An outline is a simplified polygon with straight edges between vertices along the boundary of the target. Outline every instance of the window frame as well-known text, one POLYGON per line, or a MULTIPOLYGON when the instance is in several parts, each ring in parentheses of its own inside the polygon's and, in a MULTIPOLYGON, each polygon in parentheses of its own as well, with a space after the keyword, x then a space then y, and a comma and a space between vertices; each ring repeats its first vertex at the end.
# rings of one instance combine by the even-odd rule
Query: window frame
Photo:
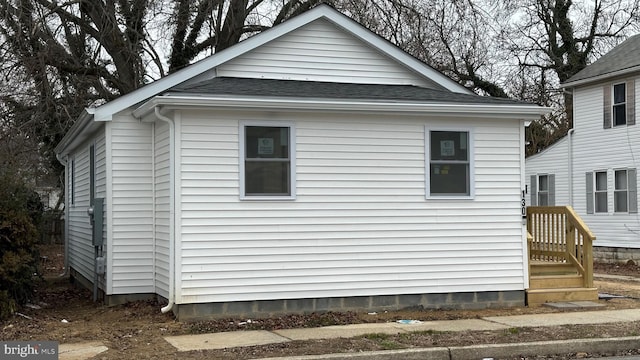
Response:
POLYGON ((75 157, 71 157, 69 161, 69 180, 68 178, 69 183, 67 188, 68 192, 69 206, 75 206, 75 183, 76 177, 75 170, 75 157))
POLYGON ((295 140, 296 138, 295 123, 286 121, 239 121, 239 196, 240 200, 274 201, 296 200, 296 144, 295 140), (245 179, 246 173, 245 169, 246 157, 246 127, 285 127, 289 129, 289 136, 288 140, 289 148, 289 195, 281 195, 283 194, 271 195, 266 194, 256 195, 246 194, 246 183, 245 179))
POLYGON ((614 205, 613 209, 614 213, 623 214, 628 214, 630 209, 629 188, 629 169, 625 168, 613 169, 614 177, 614 187, 613 185, 614 196, 613 194, 614 205), (618 204, 616 194, 623 192, 627 195, 625 196, 626 202, 624 211, 617 211, 617 204, 618 204), (624 172, 624 176, 626 188, 622 189, 617 189, 617 174, 620 172, 624 172))
POLYGON ((549 179, 549 174, 537 174, 536 178, 537 184, 536 190, 537 192, 536 196, 537 198, 537 206, 549 206, 550 200, 549 182, 550 178, 549 179), (546 190, 542 191, 540 186, 541 182, 540 182, 542 178, 546 178, 547 187, 546 190), (546 204, 541 204, 541 200, 540 195, 541 193, 545 195, 546 195, 546 204))
POLYGON ((593 172, 593 198, 594 202, 593 203, 593 214, 609 214, 608 201, 608 170, 597 170, 593 172), (605 211, 598 211, 598 207, 597 194, 600 193, 605 193, 605 211), (604 173, 605 175, 605 190, 598 190, 598 186, 597 174, 604 173))
POLYGON ((627 116, 627 86, 626 82, 616 83, 612 84, 611 89, 611 127, 622 126, 626 126, 628 121, 627 116), (623 94, 623 101, 616 104, 615 91, 617 86, 623 86, 624 91, 623 94), (616 107, 621 108, 624 113, 624 123, 616 123, 616 107))
POLYGON ((425 198, 431 200, 470 200, 475 198, 475 187, 474 142, 474 129, 470 127, 434 127, 426 125, 424 130, 425 140, 425 198), (463 132, 467 133, 467 160, 463 162, 454 160, 444 161, 440 163, 454 163, 458 164, 463 163, 468 166, 467 171, 468 176, 467 178, 469 190, 469 194, 444 194, 440 195, 431 193, 431 146, 431 132, 463 132))

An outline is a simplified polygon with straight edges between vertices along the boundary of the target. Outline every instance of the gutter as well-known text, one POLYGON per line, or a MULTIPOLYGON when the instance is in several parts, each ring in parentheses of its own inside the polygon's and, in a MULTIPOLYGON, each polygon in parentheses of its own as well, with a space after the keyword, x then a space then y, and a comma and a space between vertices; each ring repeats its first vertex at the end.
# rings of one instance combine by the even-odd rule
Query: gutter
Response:
POLYGON ((568 132, 568 185, 569 201, 569 205, 573 208, 574 204, 573 203, 573 136, 575 129, 571 128, 568 132))
POLYGON ((595 76, 577 80, 564 83, 559 86, 565 89, 582 85, 593 82, 596 82, 619 76, 624 76, 634 72, 640 71, 640 66, 634 66, 628 68, 610 72, 603 74, 595 76))
POLYGON ((169 151, 170 156, 169 163, 169 185, 170 189, 169 193, 170 201, 169 206, 170 210, 169 231, 169 292, 168 304, 160 309, 163 314, 171 311, 175 303, 175 268, 176 246, 177 242, 175 236, 176 227, 175 206, 175 149, 173 148, 175 145, 175 122, 170 118, 162 114, 160 107, 154 107, 154 112, 157 119, 168 123, 170 128, 169 151))
POLYGON ((405 101, 393 101, 351 100, 316 98, 245 97, 229 96, 195 96, 166 95, 155 97, 140 106, 133 112, 135 117, 141 117, 152 112, 155 107, 162 106, 167 109, 177 109, 185 107, 194 108, 208 108, 212 107, 223 108, 266 109, 312 111, 316 112, 320 110, 325 111, 369 113, 370 114, 391 113, 396 114, 400 113, 409 114, 413 113, 422 115, 431 114, 443 117, 460 116, 488 117, 494 119, 506 119, 537 120, 540 116, 550 112, 552 108, 529 104, 483 104, 425 103, 405 101))

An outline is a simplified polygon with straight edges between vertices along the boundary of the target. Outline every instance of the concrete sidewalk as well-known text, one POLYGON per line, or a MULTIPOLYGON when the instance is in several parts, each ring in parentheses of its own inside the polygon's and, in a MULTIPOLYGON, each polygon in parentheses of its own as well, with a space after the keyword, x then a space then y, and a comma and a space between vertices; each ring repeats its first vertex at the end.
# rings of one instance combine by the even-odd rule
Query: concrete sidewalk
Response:
MULTIPOLYGON (((180 351, 222 349, 235 347, 285 343, 291 341, 355 337, 375 333, 395 334, 419 331, 481 331, 506 329, 516 327, 537 327, 582 324, 593 324, 616 323, 640 321, 640 309, 626 309, 624 310, 609 310, 555 313, 491 317, 479 319, 416 322, 411 324, 391 323, 375 323, 295 329, 289 329, 269 331, 244 331, 164 337, 168 342, 180 351)), ((426 352, 433 353, 435 349, 423 349, 416 354, 417 349, 398 351, 395 358, 425 358, 426 352)), ((608 340, 589 339, 581 342, 577 340, 573 344, 582 348, 588 343, 599 344, 608 340)), ((563 347, 557 344, 550 348, 550 342, 544 342, 536 345, 534 352, 544 348, 556 350, 563 347)), ((630 338, 621 338, 622 344, 634 344, 637 349, 640 343, 639 336, 630 338)), ((510 344, 502 346, 517 352, 522 350, 519 346, 533 346, 533 342, 529 344, 510 344)), ((346 354, 335 354, 327 357, 302 357, 299 359, 345 358, 346 354)), ((472 349, 456 348, 455 351, 462 352, 466 351, 477 356, 473 351, 481 351, 477 346, 472 349)), ((488 351, 499 351, 494 347, 500 345, 481 345, 488 351)), ((447 349, 447 359, 452 358, 452 348, 440 348, 447 349)), ((391 358, 392 352, 384 351, 384 358, 391 358)), ((572 341, 562 341, 569 345, 572 341)), ((430 355, 428 358, 438 358, 430 355)))

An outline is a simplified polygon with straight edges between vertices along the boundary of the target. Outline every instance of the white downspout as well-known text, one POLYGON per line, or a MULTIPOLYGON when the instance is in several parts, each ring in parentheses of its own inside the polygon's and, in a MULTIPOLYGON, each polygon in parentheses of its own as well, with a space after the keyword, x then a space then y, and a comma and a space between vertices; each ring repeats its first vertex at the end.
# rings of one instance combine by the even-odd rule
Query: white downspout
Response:
POLYGON ((64 266, 63 273, 58 276, 63 277, 69 274, 69 270, 68 260, 69 254, 69 246, 68 242, 69 226, 69 203, 68 184, 69 178, 68 161, 68 157, 62 158, 58 152, 56 155, 57 160, 63 165, 65 169, 64 176, 64 185, 65 187, 64 192, 65 196, 64 207, 64 232, 63 236, 64 240, 64 266))
POLYGON ((573 203, 573 140, 574 128, 570 128, 568 132, 568 185, 569 205, 573 208, 574 204, 573 203))
POLYGON ((161 112, 159 107, 155 107, 154 110, 156 118, 169 124, 170 130, 169 148, 170 156, 169 173, 170 189, 169 193, 170 199, 169 203, 170 213, 169 258, 169 295, 168 304, 160 309, 162 313, 166 313, 172 310, 175 302, 175 253, 176 255, 175 225, 175 151, 173 147, 175 146, 175 124, 172 118, 164 116, 161 112))

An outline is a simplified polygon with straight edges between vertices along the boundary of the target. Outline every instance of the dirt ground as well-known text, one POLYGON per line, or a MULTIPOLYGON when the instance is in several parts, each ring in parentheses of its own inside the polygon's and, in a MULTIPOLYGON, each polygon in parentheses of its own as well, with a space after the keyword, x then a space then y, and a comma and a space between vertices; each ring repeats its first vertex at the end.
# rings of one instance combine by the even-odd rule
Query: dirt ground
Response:
MULTIPOLYGON (((501 343, 578 338, 595 338, 640 335, 640 321, 623 324, 534 328, 515 328, 501 331, 449 332, 424 332, 395 335, 373 334, 357 338, 308 341, 296 341, 280 344, 209 351, 178 353, 162 336, 225 331, 308 327, 371 322, 384 322, 402 319, 431 320, 477 318, 491 316, 559 312, 548 307, 453 311, 435 310, 386 312, 373 315, 362 313, 334 313, 286 316, 267 319, 255 319, 247 324, 245 319, 228 319, 196 323, 176 322, 172 315, 160 313, 161 304, 149 301, 128 303, 120 306, 108 307, 91 302, 91 292, 70 286, 68 278, 59 276, 63 269, 63 246, 48 246, 41 249, 41 255, 46 256, 42 263, 43 280, 40 284, 34 301, 8 320, 0 323, 0 340, 49 340, 64 343, 99 341, 110 349, 95 359, 231 359, 235 360, 332 352, 352 352, 419 347, 448 346, 463 346, 481 343, 501 343)), ((602 302, 607 309, 640 308, 640 282, 629 281, 597 280, 595 284, 601 293, 618 294, 626 297, 602 302)), ((594 264, 596 273, 623 275, 640 278, 640 267, 635 265, 594 264)), ((574 358, 575 354, 559 354, 556 359, 574 358)), ((640 353, 640 347, 617 355, 640 353)), ((580 354, 590 356, 595 354, 580 354)))

